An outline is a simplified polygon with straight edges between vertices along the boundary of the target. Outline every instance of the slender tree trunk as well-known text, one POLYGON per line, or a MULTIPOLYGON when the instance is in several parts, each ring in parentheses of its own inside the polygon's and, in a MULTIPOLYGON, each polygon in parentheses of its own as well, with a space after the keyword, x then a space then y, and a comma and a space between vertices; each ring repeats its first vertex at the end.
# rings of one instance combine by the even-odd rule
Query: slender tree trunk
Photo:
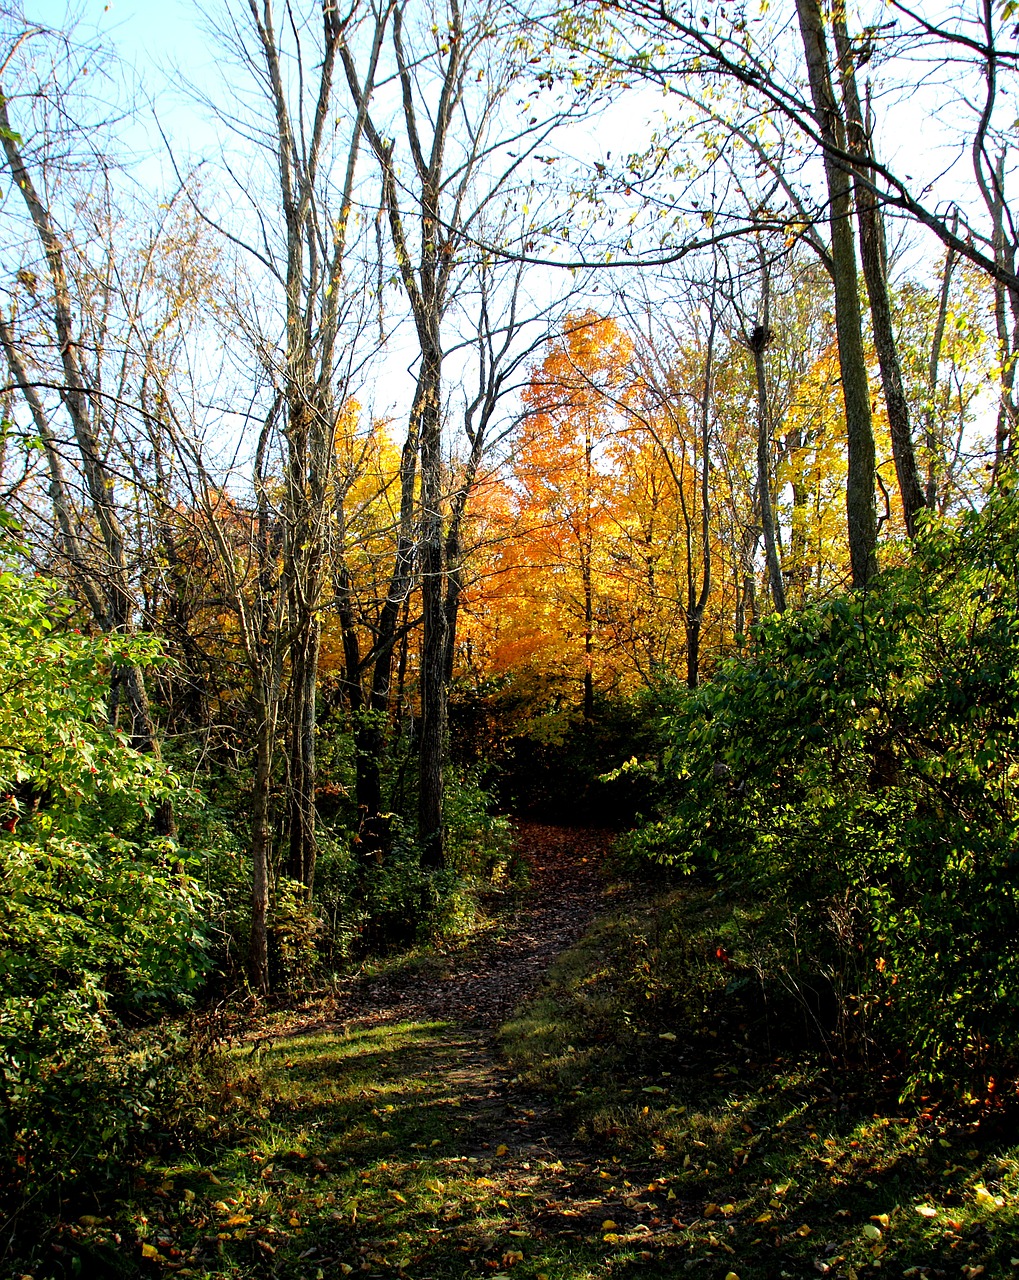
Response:
POLYGON ((865 588, 877 570, 877 525, 875 503, 875 453, 854 240, 851 219, 851 182, 844 163, 835 157, 846 152, 844 123, 834 97, 824 29, 818 0, 795 0, 816 119, 825 147, 824 164, 829 195, 832 259, 836 323, 848 445, 847 524, 853 587, 865 588))
POLYGON ((937 436, 936 429, 939 368, 949 303, 952 277, 957 257, 950 248, 946 253, 945 267, 942 278, 938 307, 927 370, 927 400, 925 412, 925 442, 927 453, 926 504, 931 510, 938 510, 938 460, 942 450, 942 443, 937 436))
POLYGON ((583 711, 584 719, 589 722, 594 719, 594 693, 593 674, 594 632, 593 589, 590 556, 591 548, 589 544, 584 558, 582 571, 584 598, 584 658, 583 695, 583 711))
POLYGON ((308 899, 312 893, 317 852, 315 797, 316 781, 315 737, 316 729, 316 697, 319 642, 319 627, 316 620, 310 618, 300 644, 291 646, 291 714, 289 718, 290 744, 289 849, 289 870, 291 877, 301 883, 308 899))
POLYGON ((860 160, 860 169, 866 181, 855 183, 855 197, 862 263, 869 299, 874 340, 878 358, 889 425, 893 455, 907 533, 915 537, 918 513, 927 506, 912 440, 909 411, 893 325, 887 274, 887 254, 882 215, 877 198, 870 184, 873 176, 871 143, 863 117, 856 81, 854 56, 842 10, 838 9, 833 25, 846 117, 846 132, 850 152, 860 160))
POLYGON ((771 428, 764 356, 765 348, 772 337, 766 322, 754 328, 750 343, 755 366, 758 404, 757 467, 758 493, 770 588, 774 607, 779 612, 784 612, 786 607, 784 584, 777 544, 771 493, 771 428))
POLYGON ((445 581, 444 572, 440 391, 441 381, 441 357, 437 346, 423 355, 422 373, 427 389, 422 411, 421 450, 422 493, 421 548, 423 628, 420 682, 421 696, 421 726, 419 766, 419 831, 423 865, 436 869, 444 866, 443 783, 447 714, 445 581))
POLYGON ((256 991, 265 994, 269 989, 267 921, 269 904, 271 839, 270 796, 273 744, 272 718, 267 707, 263 704, 256 707, 256 737, 251 824, 252 879, 251 884, 251 913, 249 951, 249 972, 251 982, 256 991))

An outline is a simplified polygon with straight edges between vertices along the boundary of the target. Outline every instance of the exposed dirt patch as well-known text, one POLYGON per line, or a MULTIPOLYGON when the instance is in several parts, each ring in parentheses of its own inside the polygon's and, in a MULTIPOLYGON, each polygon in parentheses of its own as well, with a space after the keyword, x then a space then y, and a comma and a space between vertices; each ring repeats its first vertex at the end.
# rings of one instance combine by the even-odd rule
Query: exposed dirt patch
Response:
POLYGON ((530 889, 514 915, 504 921, 502 928, 432 966, 358 984, 338 998, 337 1020, 392 1017, 449 1022, 458 1026, 495 1032, 523 1000, 535 991, 553 960, 579 938, 594 916, 604 907, 607 893, 603 864, 611 833, 531 824, 520 824, 518 848, 530 868, 530 889))

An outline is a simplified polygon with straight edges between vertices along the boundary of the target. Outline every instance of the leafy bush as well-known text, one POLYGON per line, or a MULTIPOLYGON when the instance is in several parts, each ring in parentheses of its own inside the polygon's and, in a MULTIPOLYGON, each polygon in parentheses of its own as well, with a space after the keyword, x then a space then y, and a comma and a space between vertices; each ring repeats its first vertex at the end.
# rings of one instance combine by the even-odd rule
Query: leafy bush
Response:
POLYGON ((903 1054, 914 1084, 934 1078, 986 1083, 989 1075, 1019 1068, 1019 971, 1015 964, 1015 939, 1019 934, 1019 735, 1019 503, 1014 492, 999 492, 982 511, 928 527, 907 566, 884 574, 871 591, 767 619, 757 627, 750 653, 723 664, 714 680, 686 700, 668 719, 669 747, 661 763, 666 790, 661 813, 630 839, 631 851, 688 866, 714 866, 727 886, 745 886, 770 901, 785 979, 829 988, 836 1030, 846 1047, 880 1043, 903 1054))
POLYGON ((203 981, 208 965, 205 931, 207 896, 188 869, 186 855, 170 841, 150 839, 147 819, 177 784, 163 765, 134 751, 107 723, 104 702, 111 668, 119 663, 151 661, 157 654, 148 640, 85 636, 59 627, 68 613, 46 582, 3 571, 0 584, 6 602, 0 625, 0 821, 0 1145, 0 1181, 22 1194, 49 1178, 112 1156, 142 1127, 157 1085, 147 1053, 118 1054, 127 1024, 188 1001, 203 981))

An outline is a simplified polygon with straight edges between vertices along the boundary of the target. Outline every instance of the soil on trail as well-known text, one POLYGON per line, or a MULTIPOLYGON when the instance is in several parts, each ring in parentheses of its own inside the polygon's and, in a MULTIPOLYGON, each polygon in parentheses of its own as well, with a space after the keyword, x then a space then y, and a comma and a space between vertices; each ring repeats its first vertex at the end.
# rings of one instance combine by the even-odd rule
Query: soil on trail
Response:
POLYGON ((607 889, 602 864, 611 834, 604 831, 519 823, 517 849, 529 867, 529 889, 515 913, 493 934, 484 935, 469 947, 446 957, 440 967, 427 967, 355 984, 339 996, 334 1020, 345 1024, 363 1018, 436 1021, 494 1033, 539 985, 552 962, 581 936, 594 917, 605 908, 607 889))
MULTIPOLYGON (((336 992, 331 1007, 315 1009, 315 1016, 272 1031, 264 1042, 287 1054, 291 1076, 303 1070, 297 1056, 302 1040, 330 1058, 339 1086, 352 1069, 343 1065, 343 1045, 368 1039, 377 1045, 371 1086, 357 1094, 363 1100, 345 1118, 345 1129, 388 1125, 378 1137, 394 1144, 371 1177, 394 1178, 400 1208, 416 1276, 477 1276, 514 1262, 517 1243, 524 1239, 562 1261, 561 1275, 588 1275, 592 1244, 604 1253, 603 1230, 610 1195, 595 1153, 579 1144, 559 1113, 558 1100, 524 1089, 498 1051, 497 1032, 517 1008, 536 993, 555 959, 575 943, 598 915, 619 904, 625 889, 609 885, 603 869, 610 833, 521 823, 517 846, 531 868, 529 888, 514 913, 465 949, 382 975, 361 979, 336 992), (438 1218, 410 1189, 410 1180, 422 1178, 426 1166, 439 1181, 425 1181, 428 1187, 466 1185, 481 1200, 469 1211, 447 1199, 438 1218), (416 1136, 408 1153, 396 1128, 416 1136), (386 1035, 403 1037, 397 1048, 382 1048, 386 1035)), ((346 1236, 358 1270, 370 1271, 383 1234, 394 1235, 393 1212, 372 1216, 355 1210, 346 1236)), ((642 1212, 622 1203, 622 1188, 611 1217, 653 1233, 639 1221, 642 1212)), ((322 1168, 336 1169, 337 1146, 322 1142, 322 1168)), ((333 1259, 344 1257, 344 1246, 335 1240, 321 1249, 333 1259)))
MULTIPOLYGON (((598 914, 619 902, 620 887, 607 884, 603 863, 612 836, 609 831, 519 822, 515 849, 528 865, 528 888, 513 912, 464 948, 377 976, 355 978, 337 988, 326 1008, 287 1026, 285 1037, 330 1032, 345 1036, 387 1024, 440 1025, 443 1029, 426 1050, 414 1056, 418 1075, 440 1079, 455 1098, 462 1118, 462 1154, 475 1156, 507 1145, 522 1164, 534 1155, 583 1164, 583 1155, 565 1130, 554 1101, 520 1089, 497 1048, 497 1033, 518 1007, 536 993, 553 962, 582 936, 598 914)), ((400 1070, 411 1066, 405 1054, 400 1070)))

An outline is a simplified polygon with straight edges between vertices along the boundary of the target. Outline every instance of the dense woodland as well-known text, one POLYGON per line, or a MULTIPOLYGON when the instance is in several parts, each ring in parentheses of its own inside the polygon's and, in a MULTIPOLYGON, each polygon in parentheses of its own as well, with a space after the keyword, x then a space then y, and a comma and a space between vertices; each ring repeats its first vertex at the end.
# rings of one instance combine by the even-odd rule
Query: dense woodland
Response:
MULTIPOLYGON (((644 988, 618 997, 653 1040, 767 1004, 800 1048, 872 1076, 895 1099, 1009 1109, 1019 1080, 1019 735, 1018 275, 1015 188, 1019 11, 1001 0, 901 3, 402 0, 223 0, 194 9, 193 64, 130 66, 100 5, 55 22, 53 6, 0 5, 0 402, 0 1194, 7 1218, 0 1270, 33 1248, 34 1217, 151 1154, 153 1141, 209 1142, 207 1093, 231 1025, 411 947, 454 954, 528 891, 513 819, 612 829, 614 873, 701 904, 642 958, 617 958, 644 988)), ((170 1262, 143 1240, 142 1262, 170 1262)))

